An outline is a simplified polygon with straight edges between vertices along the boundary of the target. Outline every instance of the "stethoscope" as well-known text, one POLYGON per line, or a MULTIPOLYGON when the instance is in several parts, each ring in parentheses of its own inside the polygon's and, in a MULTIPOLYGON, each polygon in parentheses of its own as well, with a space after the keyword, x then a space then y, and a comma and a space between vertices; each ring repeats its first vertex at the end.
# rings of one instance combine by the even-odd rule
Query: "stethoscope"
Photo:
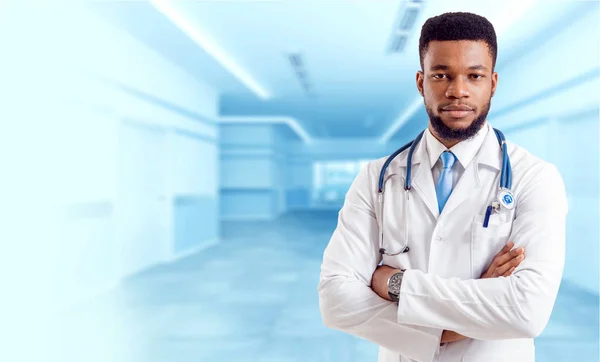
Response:
MULTIPOLYGON (((378 189, 379 215, 379 237, 380 247, 379 252, 383 255, 393 256, 408 252, 410 250, 408 246, 409 240, 408 226, 410 213, 408 212, 409 198, 409 192, 411 188, 412 156, 417 144, 421 139, 425 131, 422 131, 414 140, 401 147, 388 157, 381 170, 379 177, 378 189), (406 175, 404 187, 405 193, 405 198, 404 223, 405 243, 398 253, 387 253, 383 243, 383 215, 384 187, 385 183, 384 176, 389 165, 393 159, 410 147, 407 158, 406 175)), ((515 198, 510 190, 512 185, 512 170, 508 154, 506 142, 505 138, 502 132, 494 128, 495 133, 502 151, 502 165, 499 190, 496 199, 487 208, 482 227, 487 228, 492 211, 499 212, 502 210, 512 210, 515 206, 515 198)))

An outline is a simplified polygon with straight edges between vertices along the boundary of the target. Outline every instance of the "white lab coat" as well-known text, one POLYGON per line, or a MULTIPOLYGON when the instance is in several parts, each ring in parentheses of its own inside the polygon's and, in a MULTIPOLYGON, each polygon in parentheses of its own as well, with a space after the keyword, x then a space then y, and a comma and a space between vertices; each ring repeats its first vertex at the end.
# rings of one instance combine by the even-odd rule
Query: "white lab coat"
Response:
MULTIPOLYGON (((522 148, 508 142, 508 149, 513 172, 512 190, 516 200, 515 210, 491 215, 488 229, 482 226, 486 208, 495 198, 498 190, 501 164, 501 152, 494 132, 490 129, 479 152, 465 170, 440 215, 424 136, 413 153, 412 189, 410 196, 409 252, 395 256, 383 256, 383 264, 398 268, 406 268, 398 305, 379 297, 370 287, 372 274, 382 259, 379 253, 377 189, 378 176, 386 157, 371 162, 361 170, 351 186, 339 215, 337 226, 324 253, 318 290, 322 318, 325 325, 371 341, 380 346, 378 362, 414 361, 473 362, 512 361, 535 362, 533 339, 545 328, 554 305, 564 266, 567 202, 563 181, 556 167, 533 156, 522 148), (510 277, 479 279, 493 258, 510 239, 525 249, 526 258, 510 277), (470 338, 439 346, 443 329, 455 331, 470 338)), ((404 242, 404 226, 402 214, 406 207, 403 187, 408 149, 392 161, 386 174, 384 210, 384 229, 385 245, 390 253, 395 253, 404 242)))

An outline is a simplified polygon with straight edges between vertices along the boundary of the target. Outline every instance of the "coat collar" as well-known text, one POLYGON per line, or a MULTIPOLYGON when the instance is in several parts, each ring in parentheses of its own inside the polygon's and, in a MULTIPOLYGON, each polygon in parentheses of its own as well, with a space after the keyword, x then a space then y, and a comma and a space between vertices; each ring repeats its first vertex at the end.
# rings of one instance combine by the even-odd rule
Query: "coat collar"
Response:
POLYGON ((501 169, 502 163, 502 150, 492 126, 488 122, 485 126, 489 127, 489 131, 479 152, 475 157, 475 159, 479 164, 483 164, 494 168, 498 171, 502 170, 501 169))
MULTIPOLYGON (((473 160, 479 164, 484 164, 494 168, 499 171, 501 170, 502 160, 502 152, 493 128, 487 121, 484 127, 488 127, 488 131, 481 147, 475 156, 473 160)), ((427 151, 425 134, 416 147, 412 159, 412 165, 418 165, 422 163, 428 163, 430 170, 432 166, 429 160, 429 155, 427 151)), ((395 174, 400 174, 404 176, 405 172, 409 148, 399 155, 390 163, 388 172, 395 174)), ((413 176, 415 175, 413 170, 413 176)))
MULTIPOLYGON (((490 128, 486 122, 477 133, 471 138, 458 143, 449 149, 456 157, 459 164, 464 170, 472 162, 483 144, 487 135, 490 131, 490 128)), ((430 164, 433 167, 439 160, 441 154, 448 149, 448 148, 435 138, 428 127, 425 132, 427 151, 430 164)))

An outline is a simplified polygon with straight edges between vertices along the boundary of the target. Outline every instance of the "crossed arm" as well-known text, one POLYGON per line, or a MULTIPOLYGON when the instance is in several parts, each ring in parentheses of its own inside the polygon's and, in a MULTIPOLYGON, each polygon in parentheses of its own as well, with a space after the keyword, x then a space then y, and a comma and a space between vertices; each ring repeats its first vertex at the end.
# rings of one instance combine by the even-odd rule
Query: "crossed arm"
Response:
POLYGON ((530 170, 537 175, 520 193, 511 239, 518 240, 527 252, 527 259, 506 278, 495 277, 467 280, 444 278, 417 270, 407 270, 404 276, 398 305, 383 298, 371 289, 373 276, 378 264, 378 229, 374 211, 374 201, 370 191, 374 187, 366 167, 357 177, 348 192, 344 206, 339 214, 338 225, 324 254, 319 287, 319 298, 322 318, 325 325, 363 338, 404 356, 419 361, 432 361, 441 342, 464 336, 476 339, 532 338, 540 334, 549 319, 560 282, 564 260, 565 219, 567 206, 562 180, 554 167, 549 166, 542 169, 530 170))
MULTIPOLYGON (((509 277, 513 272, 525 258, 524 248, 513 248, 514 244, 511 240, 498 254, 496 254, 486 271, 481 275, 481 279, 501 277, 509 277)), ((377 267, 372 277, 371 287, 373 291, 382 298, 391 301, 387 289, 388 279, 399 270, 386 265, 382 265, 377 267)), ((441 343, 445 343, 458 341, 467 338, 467 337, 453 331, 448 330, 444 330, 441 337, 441 343)))

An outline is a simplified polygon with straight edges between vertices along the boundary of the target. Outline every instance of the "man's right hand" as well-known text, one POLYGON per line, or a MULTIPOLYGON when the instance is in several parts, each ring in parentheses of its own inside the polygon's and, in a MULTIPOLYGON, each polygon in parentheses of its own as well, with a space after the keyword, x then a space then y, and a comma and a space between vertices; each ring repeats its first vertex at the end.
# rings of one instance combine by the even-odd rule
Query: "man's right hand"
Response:
POLYGON ((503 276, 505 277, 510 276, 517 266, 521 263, 525 256, 523 248, 511 249, 515 244, 511 241, 495 256, 487 270, 481 275, 480 279, 489 278, 493 278, 503 276))
MULTIPOLYGON (((481 275, 480 279, 500 277, 501 276, 505 277, 510 276, 517 266, 521 263, 525 256, 523 248, 512 249, 515 244, 511 241, 493 258, 491 263, 487 270, 481 275)), ((454 331, 444 330, 441 339, 441 343, 444 343, 457 341, 468 338, 454 331)))

